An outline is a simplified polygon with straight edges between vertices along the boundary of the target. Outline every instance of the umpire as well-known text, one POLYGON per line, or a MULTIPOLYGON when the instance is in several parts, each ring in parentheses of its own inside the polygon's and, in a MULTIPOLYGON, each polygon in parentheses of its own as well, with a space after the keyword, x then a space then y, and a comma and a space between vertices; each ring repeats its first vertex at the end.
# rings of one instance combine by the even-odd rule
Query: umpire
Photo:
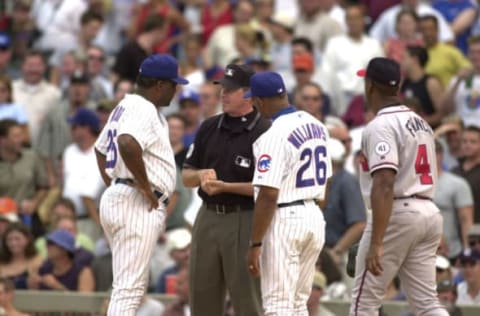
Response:
POLYGON ((251 99, 243 99, 244 93, 249 90, 249 81, 254 72, 247 66, 230 64, 226 68, 224 77, 215 83, 221 84, 221 100, 224 113, 208 119, 199 128, 194 142, 189 149, 182 173, 184 184, 188 187, 199 187, 199 194, 203 202, 193 227, 190 261, 190 305, 193 316, 223 316, 226 292, 229 293, 237 316, 251 316, 262 315, 261 293, 258 279, 253 279, 246 269, 245 256, 248 250, 254 203, 252 181, 255 166, 252 147, 254 141, 269 128, 270 122, 260 116, 259 112, 254 108, 251 99))

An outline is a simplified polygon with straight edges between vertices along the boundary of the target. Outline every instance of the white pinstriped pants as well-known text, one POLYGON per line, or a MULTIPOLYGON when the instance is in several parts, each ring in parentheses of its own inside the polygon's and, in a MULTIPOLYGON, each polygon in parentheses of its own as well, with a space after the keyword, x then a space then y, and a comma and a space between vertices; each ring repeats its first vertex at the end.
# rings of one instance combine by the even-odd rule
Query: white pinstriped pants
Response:
POLYGON ((325 240, 325 224, 323 213, 313 201, 308 201, 306 205, 292 206, 277 209, 263 242, 260 266, 262 298, 265 316, 308 316, 307 301, 311 292, 315 270, 315 265, 325 240))
POLYGON ((112 184, 103 194, 100 204, 100 220, 112 251, 113 280, 111 297, 107 316, 135 316, 148 282, 148 268, 154 247, 157 242, 160 233, 165 227, 165 220, 166 216, 163 204, 160 204, 162 208, 148 212, 148 203, 139 191, 127 185, 119 184, 112 184))

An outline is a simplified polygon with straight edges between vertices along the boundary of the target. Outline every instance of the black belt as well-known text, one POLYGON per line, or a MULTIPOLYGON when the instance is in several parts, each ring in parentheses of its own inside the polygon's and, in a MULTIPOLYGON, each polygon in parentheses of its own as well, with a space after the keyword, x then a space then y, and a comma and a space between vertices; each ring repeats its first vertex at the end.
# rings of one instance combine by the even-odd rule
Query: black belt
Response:
POLYGON ((295 201, 284 203, 280 203, 276 206, 279 208, 283 208, 292 206, 305 205, 305 201, 303 200, 295 200, 295 201))
MULTIPOLYGON (((115 180, 115 184, 122 184, 130 186, 134 186, 134 182, 132 179, 124 178, 116 178, 115 180)), ((153 192, 157 198, 157 199, 162 200, 162 202, 166 205, 168 205, 169 201, 168 197, 165 196, 164 193, 161 192, 157 190, 154 190, 153 192)))
POLYGON ((232 205, 214 204, 206 203, 206 209, 212 211, 216 212, 218 214, 223 215, 231 213, 239 212, 244 211, 252 211, 254 207, 248 206, 236 205, 232 205))
POLYGON ((414 199, 427 200, 432 201, 432 198, 419 195, 413 194, 415 195, 400 197, 394 197, 394 200, 407 199, 414 199))

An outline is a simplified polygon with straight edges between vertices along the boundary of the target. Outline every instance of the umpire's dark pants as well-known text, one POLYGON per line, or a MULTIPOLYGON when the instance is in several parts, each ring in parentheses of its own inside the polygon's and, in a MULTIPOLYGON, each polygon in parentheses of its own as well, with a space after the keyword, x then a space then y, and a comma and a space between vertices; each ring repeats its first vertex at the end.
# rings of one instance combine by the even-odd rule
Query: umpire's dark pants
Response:
POLYGON ((193 316, 224 316, 224 311, 226 291, 228 291, 234 307, 236 316, 256 316, 263 315, 259 279, 252 278, 246 268, 246 258, 252 223, 253 211, 243 211, 222 215, 206 209, 205 203, 199 211, 193 228, 190 261, 190 305, 193 316))

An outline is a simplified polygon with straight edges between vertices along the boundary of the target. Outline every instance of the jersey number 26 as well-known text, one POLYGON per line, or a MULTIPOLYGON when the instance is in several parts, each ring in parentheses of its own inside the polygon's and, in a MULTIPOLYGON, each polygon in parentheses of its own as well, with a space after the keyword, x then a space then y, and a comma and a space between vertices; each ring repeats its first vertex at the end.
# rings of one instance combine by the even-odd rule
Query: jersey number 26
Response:
POLYGON ((306 148, 301 152, 300 159, 303 163, 299 169, 296 176, 296 187, 299 188, 313 186, 316 184, 319 185, 324 185, 326 181, 327 164, 323 159, 326 155, 326 146, 318 146, 313 149, 311 148, 306 148), (304 172, 311 168, 312 166, 315 172, 315 177, 311 178, 305 178, 304 172))

